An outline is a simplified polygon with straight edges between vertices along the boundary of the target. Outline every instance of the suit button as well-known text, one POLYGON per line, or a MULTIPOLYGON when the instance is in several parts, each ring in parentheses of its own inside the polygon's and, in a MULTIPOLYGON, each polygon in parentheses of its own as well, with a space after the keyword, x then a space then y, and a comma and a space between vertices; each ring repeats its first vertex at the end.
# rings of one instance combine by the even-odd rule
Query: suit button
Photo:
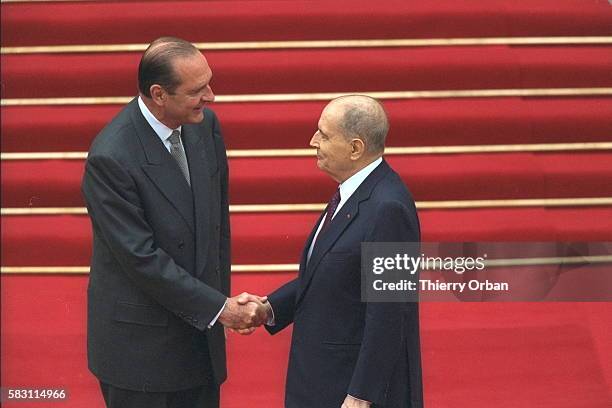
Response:
POLYGON ((184 250, 185 243, 181 241, 178 245, 178 248, 182 250, 183 248, 184 250))

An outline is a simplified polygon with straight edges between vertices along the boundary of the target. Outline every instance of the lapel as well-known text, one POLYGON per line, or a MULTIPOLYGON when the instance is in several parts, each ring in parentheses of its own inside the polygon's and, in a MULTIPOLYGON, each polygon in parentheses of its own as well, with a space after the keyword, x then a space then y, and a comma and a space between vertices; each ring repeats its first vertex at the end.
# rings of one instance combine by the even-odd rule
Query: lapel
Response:
POLYGON ((145 154, 147 163, 142 165, 143 170, 153 183, 173 206, 181 216, 191 231, 194 232, 193 200, 191 190, 180 170, 176 161, 167 150, 158 136, 146 121, 140 110, 136 98, 130 102, 131 108, 131 119, 135 127, 140 142, 145 154))
POLYGON ((217 169, 217 163, 212 138, 208 137, 211 132, 208 121, 204 121, 204 129, 197 125, 183 125, 182 130, 183 140, 189 165, 194 204, 195 208, 196 252, 196 275, 197 277, 206 265, 209 244, 208 233, 211 227, 210 213, 213 210, 211 202, 213 189, 211 187, 211 176, 217 169))
MULTIPOLYGON (((310 260, 307 265, 304 255, 300 267, 301 276, 296 302, 299 302, 307 290, 311 282, 316 270, 322 259, 352 222, 357 218, 359 211, 360 203, 367 201, 370 197, 373 189, 380 180, 389 172, 390 168, 384 159, 382 163, 366 178, 349 199, 342 207, 335 216, 325 232, 317 237, 310 260)), ((311 233, 305 252, 307 252, 314 233, 311 233)), ((314 230, 315 232, 322 217, 315 226, 314 230)))
MULTIPOLYGON (((308 253, 313 239, 317 229, 323 218, 327 210, 327 206, 321 214, 318 219, 310 233, 307 239, 301 255, 299 271, 300 276, 303 276, 305 272, 308 258, 308 253)), ((314 254, 314 247, 313 252, 314 254)))

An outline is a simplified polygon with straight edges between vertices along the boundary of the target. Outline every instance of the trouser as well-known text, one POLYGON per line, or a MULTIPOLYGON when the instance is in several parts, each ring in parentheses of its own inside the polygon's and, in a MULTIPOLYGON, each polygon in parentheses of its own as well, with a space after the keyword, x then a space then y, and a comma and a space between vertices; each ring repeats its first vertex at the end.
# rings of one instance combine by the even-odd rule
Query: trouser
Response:
POLYGON ((219 408, 220 393, 218 385, 206 385, 190 389, 172 392, 145 392, 122 389, 105 383, 100 382, 101 389, 107 408, 219 408))

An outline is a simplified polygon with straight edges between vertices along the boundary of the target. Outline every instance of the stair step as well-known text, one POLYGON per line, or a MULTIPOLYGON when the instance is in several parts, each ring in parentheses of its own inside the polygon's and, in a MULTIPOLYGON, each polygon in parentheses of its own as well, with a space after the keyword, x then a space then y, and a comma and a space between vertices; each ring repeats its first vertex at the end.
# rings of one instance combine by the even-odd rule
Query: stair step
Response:
POLYGON ((607 2, 595 0, 581 1, 534 0, 527 2, 509 2, 501 0, 482 2, 447 0, 432 2, 408 2, 401 0, 379 0, 374 8, 369 0, 340 0, 335 2, 295 1, 256 1, 158 2, 138 1, 122 3, 106 2, 39 3, 3 4, 1 24, 2 46, 18 46, 58 44, 88 44, 147 43, 164 32, 195 41, 327 40, 334 39, 411 38, 607 35, 612 34, 612 10, 607 2), (151 21, 164 21, 163 31, 151 21))
MULTIPOLYGON (((383 101, 392 124, 386 146, 421 146, 585 142, 612 141, 612 98, 598 97, 584 98, 523 98, 404 100, 383 101)), ((113 105, 109 106, 94 106, 2 107, 2 152, 40 152, 87 151, 93 138, 122 107, 113 105)), ((296 102, 292 103, 221 103, 210 105, 221 120, 227 149, 262 149, 307 148, 321 112, 327 102, 296 102)))
MULTIPOLYGON (((428 90, 446 90, 596 87, 612 87, 612 46, 552 47, 518 47, 492 46, 488 47, 452 47, 422 48, 293 50, 239 51, 219 51, 206 53, 214 74, 212 85, 214 92, 219 95, 285 93, 350 92, 428 90)), ((121 53, 117 54, 78 54, 4 55, 3 60, 3 98, 80 97, 127 96, 136 94, 136 76, 140 53, 121 53)))
MULTIPOLYGON (((479 154, 402 156, 388 156, 388 161, 404 180, 418 201, 441 200, 508 199, 586 197, 612 197, 612 162, 610 153, 576 153, 571 155, 554 153, 502 153, 483 155, 479 154)), ((317 168, 315 156, 295 158, 239 158, 230 160, 230 203, 238 204, 326 203, 337 185, 331 178, 317 168)), ((79 160, 65 161, 6 161, 2 163, 2 207, 63 207, 84 206, 80 186, 84 162, 79 160)))
MULTIPOLYGON (((481 241, 499 242, 516 241, 607 241, 612 227, 612 207, 576 208, 543 208, 452 210, 430 210, 420 211, 422 237, 424 241, 460 242, 481 241)), ((2 266, 88 266, 91 254, 91 228, 88 216, 2 216, 2 266)), ((232 264, 275 264, 298 263, 305 239, 318 218, 319 213, 308 213, 274 214, 232 214, 232 264)))

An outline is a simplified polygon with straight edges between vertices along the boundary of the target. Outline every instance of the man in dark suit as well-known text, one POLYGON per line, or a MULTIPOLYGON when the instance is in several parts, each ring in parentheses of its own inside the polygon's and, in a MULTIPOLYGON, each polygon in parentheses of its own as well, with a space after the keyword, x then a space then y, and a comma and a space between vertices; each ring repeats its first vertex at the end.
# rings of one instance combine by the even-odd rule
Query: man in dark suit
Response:
POLYGON ((204 56, 190 42, 166 36, 154 41, 143 54, 138 71, 139 96, 130 102, 96 137, 89 151, 82 186, 93 228, 93 252, 88 292, 88 366, 99 380, 107 407, 185 408, 190 407, 219 407, 219 386, 226 378, 224 326, 236 329, 261 324, 266 306, 253 302, 239 304, 237 297, 230 298, 230 230, 228 200, 228 169, 225 149, 218 121, 214 113, 203 106, 215 98, 209 84, 213 74, 204 56))
POLYGON ((268 296, 272 311, 266 328, 273 335, 293 323, 293 331, 286 385, 285 407, 290 408, 347 408, 362 407, 413 408, 422 407, 422 389, 418 307, 416 303, 367 303, 361 301, 361 242, 420 242, 420 229, 414 201, 403 182, 382 157, 388 128, 388 119, 381 104, 369 97, 353 95, 334 99, 323 111, 310 145, 317 149, 317 166, 339 183, 339 188, 311 232, 304 249, 300 264, 299 276, 268 296))

